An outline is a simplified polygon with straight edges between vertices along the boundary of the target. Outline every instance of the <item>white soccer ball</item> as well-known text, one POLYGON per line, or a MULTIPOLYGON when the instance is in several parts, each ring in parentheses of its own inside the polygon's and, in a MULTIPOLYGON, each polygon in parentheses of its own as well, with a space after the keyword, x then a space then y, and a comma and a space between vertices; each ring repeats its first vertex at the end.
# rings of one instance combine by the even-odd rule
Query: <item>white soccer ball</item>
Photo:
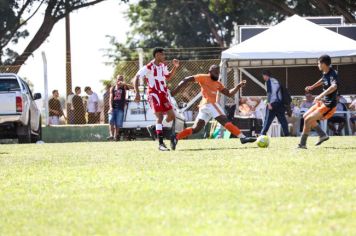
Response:
POLYGON ((258 147, 262 148, 266 148, 268 147, 270 142, 270 138, 266 135, 262 135, 257 138, 257 142, 256 142, 258 147))

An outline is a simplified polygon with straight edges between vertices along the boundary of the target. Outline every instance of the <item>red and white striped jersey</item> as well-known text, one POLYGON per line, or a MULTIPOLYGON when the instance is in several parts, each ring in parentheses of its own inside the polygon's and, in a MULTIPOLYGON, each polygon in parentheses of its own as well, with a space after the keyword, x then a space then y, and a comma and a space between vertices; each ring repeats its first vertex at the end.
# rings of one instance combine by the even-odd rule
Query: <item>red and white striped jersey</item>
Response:
POLYGON ((145 80, 148 86, 148 93, 167 93, 167 89, 166 80, 169 76, 169 72, 167 67, 164 63, 160 63, 159 65, 154 64, 153 60, 151 62, 141 68, 137 74, 139 76, 140 80, 145 80))

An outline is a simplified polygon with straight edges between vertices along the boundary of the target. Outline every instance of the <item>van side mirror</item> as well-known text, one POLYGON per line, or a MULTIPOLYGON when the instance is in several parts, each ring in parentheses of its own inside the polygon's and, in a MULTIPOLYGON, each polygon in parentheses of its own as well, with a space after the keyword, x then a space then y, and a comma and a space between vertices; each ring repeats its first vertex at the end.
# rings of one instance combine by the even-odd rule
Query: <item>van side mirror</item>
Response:
POLYGON ((41 98, 41 93, 35 93, 34 96, 34 100, 42 99, 41 98))

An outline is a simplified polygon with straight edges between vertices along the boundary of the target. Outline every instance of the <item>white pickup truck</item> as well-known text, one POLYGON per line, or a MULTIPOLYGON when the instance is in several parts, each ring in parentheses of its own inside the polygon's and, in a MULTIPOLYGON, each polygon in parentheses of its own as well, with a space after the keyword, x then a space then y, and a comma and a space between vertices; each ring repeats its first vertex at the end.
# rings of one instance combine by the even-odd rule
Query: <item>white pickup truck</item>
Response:
POLYGON ((0 139, 18 139, 19 143, 29 143, 41 140, 42 127, 41 122, 41 113, 35 101, 36 100, 41 98, 41 94, 39 93, 32 94, 28 84, 17 75, 10 73, 0 73, 0 139))

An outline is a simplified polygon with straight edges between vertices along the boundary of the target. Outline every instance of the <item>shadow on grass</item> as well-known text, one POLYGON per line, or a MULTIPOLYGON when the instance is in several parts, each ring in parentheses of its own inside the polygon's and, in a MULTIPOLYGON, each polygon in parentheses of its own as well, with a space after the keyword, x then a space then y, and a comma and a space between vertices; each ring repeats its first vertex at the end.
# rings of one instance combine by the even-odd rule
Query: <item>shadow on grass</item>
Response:
POLYGON ((324 147, 322 148, 326 149, 341 150, 356 150, 356 147, 324 147))
POLYGON ((252 149, 256 149, 259 147, 224 147, 220 148, 199 148, 183 149, 177 151, 212 151, 229 150, 241 150, 252 149))
POLYGON ((4 155, 9 154, 8 152, 0 152, 0 155, 4 155))

